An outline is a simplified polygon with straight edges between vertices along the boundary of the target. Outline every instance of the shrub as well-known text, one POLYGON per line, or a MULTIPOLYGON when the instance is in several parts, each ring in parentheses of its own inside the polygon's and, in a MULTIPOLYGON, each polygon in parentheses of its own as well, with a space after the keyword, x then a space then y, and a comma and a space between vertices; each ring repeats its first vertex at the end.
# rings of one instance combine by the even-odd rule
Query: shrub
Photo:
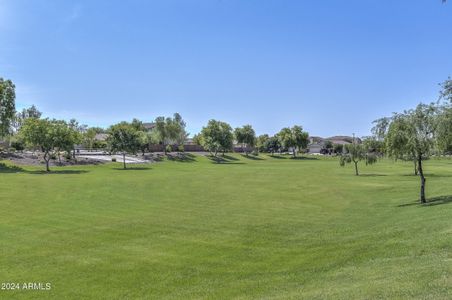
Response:
POLYGON ((117 161, 115 157, 114 156, 111 160, 112 162, 116 162, 117 161))
POLYGON ((171 145, 167 145, 165 149, 166 149, 166 152, 172 152, 172 146, 171 145))
POLYGON ((179 153, 180 152, 184 152, 184 145, 179 145, 178 148, 179 153))
POLYGON ((25 149, 25 145, 23 141, 18 139, 14 139, 16 140, 11 141, 11 148, 18 151, 21 151, 25 149))
POLYGON ((50 155, 50 159, 55 160, 57 159, 56 154, 54 154, 54 153, 50 155))

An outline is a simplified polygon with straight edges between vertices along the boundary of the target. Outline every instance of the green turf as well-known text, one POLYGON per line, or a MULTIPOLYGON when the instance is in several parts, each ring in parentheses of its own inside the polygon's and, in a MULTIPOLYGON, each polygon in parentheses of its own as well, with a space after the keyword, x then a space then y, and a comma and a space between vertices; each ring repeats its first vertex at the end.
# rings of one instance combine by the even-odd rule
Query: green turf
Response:
MULTIPOLYGON (((0 176, 0 282, 51 282, 51 291, 0 291, 0 298, 11 299, 221 299, 323 299, 418 298, 443 299, 452 298, 452 205, 448 203, 452 196, 443 198, 428 206, 417 205, 419 179, 411 175, 412 167, 410 163, 383 161, 373 166, 361 166, 362 176, 356 177, 352 166, 340 167, 336 159, 282 159, 260 156, 260 161, 234 155, 224 163, 217 164, 204 157, 188 162, 168 161, 124 171, 119 163, 106 165, 54 168, 52 175, 35 172, 40 168, 2 169, 0 176)), ((427 194, 430 198, 452 195, 452 160, 431 160, 426 163, 427 194)))

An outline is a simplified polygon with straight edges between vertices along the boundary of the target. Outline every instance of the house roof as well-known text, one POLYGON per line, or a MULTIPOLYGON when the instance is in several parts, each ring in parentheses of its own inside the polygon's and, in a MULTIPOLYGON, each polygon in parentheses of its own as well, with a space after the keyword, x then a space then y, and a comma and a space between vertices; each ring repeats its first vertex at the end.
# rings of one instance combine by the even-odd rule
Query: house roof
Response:
POLYGON ((151 130, 152 129, 156 126, 155 123, 151 122, 152 123, 143 123, 143 127, 147 130, 151 130))
POLYGON ((107 140, 108 136, 108 134, 104 133, 99 133, 95 135, 95 140, 102 141, 103 141, 107 140))

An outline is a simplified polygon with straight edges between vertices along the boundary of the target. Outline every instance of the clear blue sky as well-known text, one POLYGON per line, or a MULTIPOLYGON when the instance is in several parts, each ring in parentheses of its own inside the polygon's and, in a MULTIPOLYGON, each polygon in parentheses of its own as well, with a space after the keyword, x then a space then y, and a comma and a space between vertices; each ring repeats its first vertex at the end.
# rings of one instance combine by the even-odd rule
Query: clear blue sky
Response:
POLYGON ((17 108, 35 104, 50 117, 69 119, 73 117, 89 125, 107 126, 118 121, 138 118, 149 122, 157 116, 180 112, 187 122, 189 132, 195 133, 212 118, 229 122, 233 127, 251 123, 258 133, 274 133, 284 126, 300 124, 312 135, 329 136, 339 134, 368 135, 372 120, 415 105, 420 102, 428 102, 438 99, 438 84, 452 74, 452 3, 442 4, 440 0, 202 0, 121 1, 107 0, 62 1, 0 0, 0 76, 12 79, 17 85, 17 108))

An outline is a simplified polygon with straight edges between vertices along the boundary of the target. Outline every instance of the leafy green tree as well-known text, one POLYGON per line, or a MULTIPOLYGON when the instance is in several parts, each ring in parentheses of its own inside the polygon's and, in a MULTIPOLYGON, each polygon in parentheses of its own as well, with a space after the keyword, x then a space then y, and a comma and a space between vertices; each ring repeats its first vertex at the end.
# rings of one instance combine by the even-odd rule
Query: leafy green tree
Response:
POLYGON ((268 134, 265 134, 258 136, 256 140, 256 146, 259 152, 267 152, 266 145, 266 144, 270 138, 268 134))
POLYGON ((188 134, 185 130, 186 125, 179 113, 174 113, 173 118, 169 117, 166 118, 162 116, 156 118, 155 123, 155 129, 154 127, 155 136, 158 140, 163 146, 165 150, 165 154, 167 154, 167 146, 172 143, 177 143, 182 146, 187 138, 188 134))
POLYGON ((384 141, 382 140, 377 139, 375 136, 367 136, 369 137, 364 137, 362 141, 364 148, 365 146, 366 151, 370 153, 374 153, 380 156, 384 154, 384 141))
POLYGON ((65 121, 33 118, 29 118, 25 120, 23 125, 20 129, 19 133, 26 143, 34 147, 39 147, 44 154, 44 160, 46 164, 46 171, 50 172, 49 163, 50 159, 55 150, 68 150, 72 149, 74 142, 73 128, 72 130, 65 121))
POLYGON ((74 148, 74 144, 78 142, 78 135, 76 130, 63 120, 53 120, 52 123, 53 130, 52 135, 53 133, 55 139, 55 143, 54 147, 58 156, 58 160, 61 164, 61 152, 64 151, 70 154, 74 148))
POLYGON ((107 141, 109 145, 112 152, 121 152, 123 157, 123 168, 126 169, 126 158, 125 160, 126 153, 131 153, 135 154, 140 147, 140 140, 139 134, 135 127, 131 124, 126 122, 122 122, 111 126, 108 130, 109 137, 108 135, 107 141))
POLYGON ((145 155, 145 151, 149 149, 149 144, 150 146, 152 136, 150 133, 143 131, 137 131, 139 143, 139 147, 141 151, 143 156, 145 155))
POLYGON ((16 134, 17 135, 12 136, 10 142, 11 147, 15 149, 17 151, 23 151, 25 148, 25 143, 23 139, 20 135, 16 134))
POLYGON ((6 80, 0 77, 0 137, 3 137, 10 133, 11 124, 15 116, 15 86, 11 80, 6 80))
POLYGON ((445 100, 445 103, 439 104, 437 110, 438 115, 436 119, 437 124, 436 129, 436 134, 437 150, 442 154, 452 154, 452 79, 449 77, 446 81, 441 84, 442 89, 440 92, 440 99, 445 100))
POLYGON ((431 156, 435 143, 435 136, 437 123, 436 118, 437 109, 435 105, 420 104, 413 110, 406 111, 403 113, 397 114, 392 117, 386 137, 385 142, 388 153, 392 158, 414 157, 416 160, 417 168, 420 178, 420 203, 426 203, 425 191, 426 181, 423 168, 423 162, 431 156))
POLYGON ((96 128, 88 128, 84 134, 83 135, 83 140, 84 146, 88 148, 91 152, 93 150, 93 146, 96 138, 97 132, 96 128))
POLYGON ((281 145, 278 137, 277 136, 273 136, 269 138, 264 145, 265 151, 269 153, 273 156, 275 152, 280 151, 281 147, 281 145))
POLYGON ((17 112, 12 122, 13 132, 18 132, 24 121, 29 118, 39 118, 42 116, 42 112, 39 111, 35 105, 32 105, 32 106, 28 108, 24 108, 21 112, 17 112))
POLYGON ((146 130, 144 126, 143 122, 136 118, 134 118, 131 123, 131 126, 135 128, 136 131, 144 131, 146 130))
POLYGON ((189 134, 186 130, 186 124, 179 113, 175 113, 173 116, 173 124, 175 124, 174 129, 175 140, 178 145, 183 147, 189 135, 189 134))
POLYGON ((202 145, 202 135, 200 134, 195 134, 192 139, 192 140, 195 145, 202 145))
POLYGON ((442 83, 440 84, 441 88, 440 94, 440 98, 445 100, 449 102, 450 103, 452 103, 452 80, 450 77, 442 83))
MULTIPOLYGON (((103 129, 105 128, 99 127, 89 127, 97 134, 107 133, 107 130, 103 129)), ((81 126, 86 128, 85 129, 84 131, 86 131, 88 129, 87 125, 83 125, 81 126)))
POLYGON ((374 126, 372 127, 371 131, 376 140, 382 141, 384 140, 388 130, 389 125, 391 121, 391 118, 385 117, 373 121, 374 126))
POLYGON ((418 161, 416 151, 416 147, 415 143, 406 132, 413 130, 411 127, 410 120, 407 114, 395 114, 392 118, 388 132, 385 138, 385 147, 387 151, 388 156, 393 158, 397 160, 400 159, 405 161, 409 161, 413 162, 414 169, 414 175, 418 176, 418 161))
POLYGON ((437 118, 437 124, 436 141, 438 150, 442 154, 452 154, 452 107, 448 106, 443 106, 437 118))
POLYGON ((353 163, 355 168, 355 175, 357 176, 359 175, 358 164, 359 162, 364 160, 367 165, 373 164, 377 162, 377 155, 374 153, 369 153, 364 145, 359 143, 354 139, 352 143, 345 146, 347 153, 343 154, 339 156, 339 161, 341 166, 345 166, 346 164, 353 163))
POLYGON ((325 140, 323 147, 324 150, 326 150, 327 154, 331 154, 333 150, 334 147, 332 141, 328 140, 325 140))
POLYGON ((216 157, 217 157, 218 152, 223 152, 223 156, 226 151, 232 150, 233 140, 233 134, 231 126, 227 123, 215 120, 210 120, 207 126, 202 128, 201 135, 202 146, 216 157))
POLYGON ((338 154, 342 154, 344 152, 344 148, 343 144, 333 144, 333 149, 334 153, 338 154))
POLYGON ((293 153, 293 157, 296 157, 296 150, 300 151, 308 146, 309 140, 309 136, 307 132, 304 132, 301 126, 296 125, 291 128, 283 128, 277 135, 282 148, 287 149, 292 148, 293 153))
POLYGON ((72 131, 73 136, 73 140, 72 155, 73 159, 76 159, 75 152, 75 145, 80 145, 83 141, 83 134, 85 131, 87 126, 85 125, 80 125, 78 121, 75 119, 71 119, 68 124, 69 127, 72 131))
POLYGON ((242 145, 242 152, 245 152, 246 156, 248 156, 248 147, 254 147, 256 143, 256 135, 254 130, 251 125, 244 125, 243 127, 239 127, 235 129, 234 134, 235 138, 238 143, 242 145))

